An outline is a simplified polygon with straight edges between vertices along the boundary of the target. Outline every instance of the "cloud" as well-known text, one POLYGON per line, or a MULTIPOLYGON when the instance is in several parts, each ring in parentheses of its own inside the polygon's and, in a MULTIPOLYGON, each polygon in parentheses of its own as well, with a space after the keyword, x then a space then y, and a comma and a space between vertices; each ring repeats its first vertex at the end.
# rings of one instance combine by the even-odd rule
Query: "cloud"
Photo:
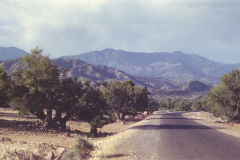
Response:
POLYGON ((238 16, 240 13, 240 0, 150 0, 60 0, 1 0, 0 7, 2 14, 0 16, 0 44, 7 46, 16 46, 29 51, 32 47, 39 46, 54 57, 70 54, 79 53, 97 49, 112 48, 134 51, 144 51, 144 52, 181 50, 188 53, 195 53, 216 60, 228 62, 240 62, 240 57, 237 53, 240 45, 240 24, 238 16))

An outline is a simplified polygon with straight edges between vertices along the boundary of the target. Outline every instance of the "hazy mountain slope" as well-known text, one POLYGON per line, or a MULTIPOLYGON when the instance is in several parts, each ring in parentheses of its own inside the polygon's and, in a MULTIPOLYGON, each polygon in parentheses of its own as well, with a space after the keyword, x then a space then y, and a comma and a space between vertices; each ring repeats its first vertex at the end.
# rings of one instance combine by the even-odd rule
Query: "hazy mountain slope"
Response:
MULTIPOLYGON (((139 85, 144 86, 146 86, 153 89, 176 89, 182 86, 181 85, 181 84, 170 82, 172 81, 162 78, 148 78, 131 76, 127 74, 126 73, 114 68, 103 66, 95 66, 87 63, 80 60, 74 59, 58 58, 60 59, 55 59, 52 61, 60 67, 65 67, 68 71, 68 76, 74 76, 78 78, 87 78, 95 82, 105 80, 110 80, 114 79, 121 80, 132 80, 139 85)), ((24 65, 21 58, 17 59, 13 59, 0 62, 0 64, 4 65, 8 73, 12 73, 18 68, 24 68, 24 65)))
POLYGON ((157 90, 152 93, 154 96, 154 97, 158 99, 170 97, 176 97, 180 98, 181 97, 185 99, 186 98, 199 98, 205 95, 209 90, 215 86, 215 84, 211 83, 207 84, 196 80, 197 81, 192 81, 187 84, 182 88, 181 89, 165 90, 163 89, 157 90))
POLYGON ((86 63, 80 60, 72 59, 59 58, 52 61, 60 67, 63 67, 69 70, 68 74, 70 75, 68 76, 82 77, 90 79, 96 81, 100 80, 115 79, 124 80, 131 79, 131 77, 125 73, 113 68, 106 67, 102 66, 94 66, 86 63))
POLYGON ((28 53, 20 49, 13 47, 0 47, 0 60, 4 60, 23 57, 28 53))
POLYGON ((199 80, 215 81, 219 79, 223 74, 227 73, 236 68, 240 68, 240 64, 227 64, 211 61, 207 59, 197 55, 189 54, 185 54, 181 52, 165 53, 164 52, 158 53, 142 53, 130 52, 119 50, 110 49, 106 49, 101 51, 94 51, 74 56, 69 56, 69 58, 80 59, 94 65, 104 65, 110 67, 117 68, 127 73, 132 75, 154 77, 162 77, 174 80, 182 81, 199 80))

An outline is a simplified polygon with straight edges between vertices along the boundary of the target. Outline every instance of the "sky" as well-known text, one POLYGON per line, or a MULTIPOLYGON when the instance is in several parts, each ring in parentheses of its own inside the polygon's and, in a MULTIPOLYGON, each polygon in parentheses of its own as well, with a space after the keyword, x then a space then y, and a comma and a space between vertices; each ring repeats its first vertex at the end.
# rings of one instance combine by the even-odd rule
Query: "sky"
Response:
POLYGON ((0 0, 0 46, 8 47, 12 46, 20 48, 29 52, 33 48, 37 46, 41 48, 53 58, 68 55, 78 54, 94 50, 101 50, 107 48, 111 48, 139 52, 165 52, 182 51, 186 53, 195 54, 217 61, 228 63, 240 63, 240 0, 0 0))

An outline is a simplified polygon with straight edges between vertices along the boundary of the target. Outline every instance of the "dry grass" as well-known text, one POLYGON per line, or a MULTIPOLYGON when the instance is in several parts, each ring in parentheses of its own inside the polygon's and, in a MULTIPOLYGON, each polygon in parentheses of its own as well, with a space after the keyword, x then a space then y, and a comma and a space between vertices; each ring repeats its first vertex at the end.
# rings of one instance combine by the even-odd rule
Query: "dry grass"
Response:
POLYGON ((35 159, 33 160, 42 159, 47 155, 47 153, 51 151, 57 155, 56 150, 59 146, 47 144, 48 143, 29 143, 25 141, 19 142, 13 141, 9 138, 5 137, 6 138, 1 138, 0 146, 0 159, 3 160, 28 160, 35 159), (3 139, 9 139, 9 141, 1 141, 3 139))
POLYGON ((240 124, 236 123, 230 123, 225 120, 221 118, 216 117, 212 114, 207 112, 202 112, 202 111, 200 112, 187 112, 183 114, 184 116, 188 118, 192 118, 199 123, 215 128, 219 131, 233 136, 238 137, 240 138, 240 124))
MULTIPOLYGON (((120 153, 117 151, 116 150, 116 146, 120 145, 120 144, 124 143, 124 141, 137 134, 140 131, 137 129, 129 129, 109 137, 102 140, 99 140, 94 143, 97 148, 97 150, 93 153, 92 158, 92 160, 103 160, 107 159, 116 160, 127 160, 132 159, 132 158, 134 155, 135 154, 131 152, 127 153, 120 153)), ((139 121, 141 122, 134 123, 126 127, 130 128, 136 125, 140 125, 146 122, 147 121, 139 121)))

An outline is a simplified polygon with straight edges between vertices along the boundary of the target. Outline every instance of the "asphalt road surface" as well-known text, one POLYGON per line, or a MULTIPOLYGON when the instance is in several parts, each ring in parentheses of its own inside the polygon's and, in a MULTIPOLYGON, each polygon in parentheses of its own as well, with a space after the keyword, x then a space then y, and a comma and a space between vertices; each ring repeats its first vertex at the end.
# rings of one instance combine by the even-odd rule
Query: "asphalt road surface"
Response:
POLYGON ((240 139, 217 131, 215 128, 211 128, 200 124, 191 119, 186 118, 181 115, 181 112, 174 112, 176 113, 157 114, 152 116, 148 118, 146 123, 138 126, 133 127, 132 129, 138 129, 140 130, 137 135, 130 138, 126 140, 120 145, 115 148, 120 152, 118 153, 132 153, 132 157, 129 159, 148 160, 240 160, 240 139))

